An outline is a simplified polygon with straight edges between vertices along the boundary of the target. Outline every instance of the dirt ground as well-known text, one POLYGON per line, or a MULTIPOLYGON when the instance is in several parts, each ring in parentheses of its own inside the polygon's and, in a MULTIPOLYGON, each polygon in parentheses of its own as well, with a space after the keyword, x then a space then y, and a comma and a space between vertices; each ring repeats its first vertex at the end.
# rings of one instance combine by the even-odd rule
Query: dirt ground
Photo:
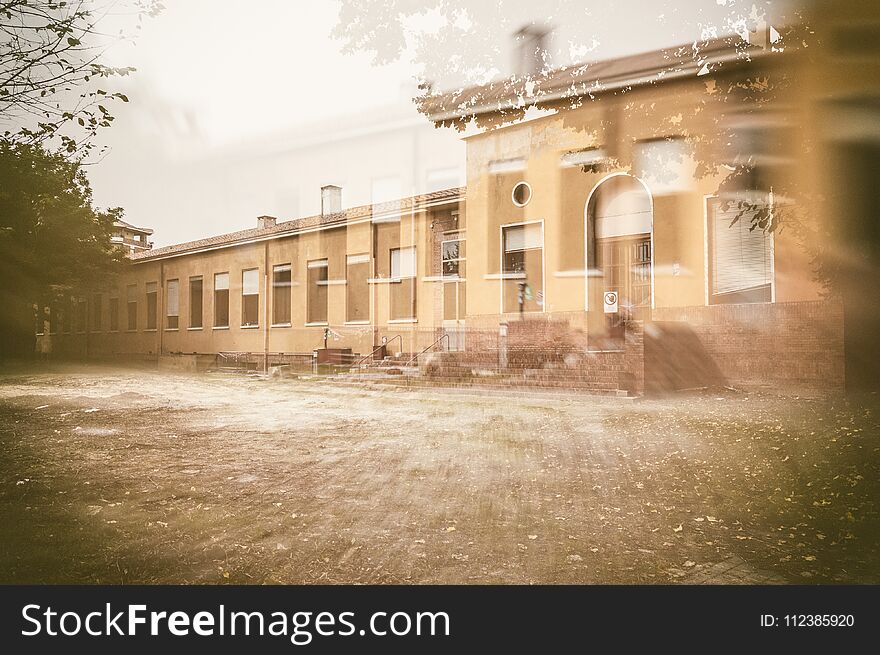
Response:
POLYGON ((225 375, 170 375, 144 370, 58 367, 0 372, 0 583, 627 583, 718 582, 880 583, 880 474, 880 398, 803 398, 727 392, 638 401, 574 395, 535 399, 430 391, 372 390, 325 383, 225 375))

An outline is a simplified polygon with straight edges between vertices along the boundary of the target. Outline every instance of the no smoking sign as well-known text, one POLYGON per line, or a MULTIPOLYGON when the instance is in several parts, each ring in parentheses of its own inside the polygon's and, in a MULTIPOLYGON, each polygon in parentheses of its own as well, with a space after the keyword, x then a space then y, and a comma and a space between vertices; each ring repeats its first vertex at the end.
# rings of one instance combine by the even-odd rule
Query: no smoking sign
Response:
POLYGON ((604 302, 604 310, 605 314, 618 313, 618 293, 615 291, 606 291, 603 296, 604 302))

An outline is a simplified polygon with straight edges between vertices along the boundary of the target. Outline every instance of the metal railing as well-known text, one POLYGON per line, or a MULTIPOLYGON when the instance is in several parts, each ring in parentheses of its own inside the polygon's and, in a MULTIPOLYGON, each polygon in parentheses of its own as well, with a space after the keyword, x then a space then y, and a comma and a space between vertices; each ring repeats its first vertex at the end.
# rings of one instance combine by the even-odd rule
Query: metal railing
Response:
POLYGON ((400 345, 401 351, 403 348, 402 336, 398 334, 386 341, 385 343, 381 344, 371 351, 371 352, 357 360, 353 365, 352 363, 352 368, 359 366, 362 362, 370 358, 377 352, 383 348, 387 348, 388 344, 389 344, 396 339, 400 339, 400 345))
POLYGON ((411 365, 413 361, 417 361, 419 356, 423 354, 432 348, 438 343, 442 341, 443 339, 447 339, 447 350, 449 347, 449 334, 445 332, 443 334, 428 346, 415 355, 407 362, 407 366, 411 365))

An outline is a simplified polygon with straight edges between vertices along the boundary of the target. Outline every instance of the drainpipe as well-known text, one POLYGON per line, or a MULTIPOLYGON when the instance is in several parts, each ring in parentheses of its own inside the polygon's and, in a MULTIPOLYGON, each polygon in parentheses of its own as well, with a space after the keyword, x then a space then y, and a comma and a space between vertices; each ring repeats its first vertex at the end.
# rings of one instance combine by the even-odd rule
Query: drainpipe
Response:
POLYGON ((160 260, 160 274, 159 283, 157 291, 156 314, 157 346, 157 363, 163 353, 164 343, 163 345, 164 327, 164 293, 165 283, 164 260, 160 260))
POLYGON ((268 240, 264 244, 264 260, 263 264, 264 274, 264 301, 263 324, 264 346, 264 373, 268 375, 269 339, 269 326, 268 315, 269 287, 268 264, 268 240))

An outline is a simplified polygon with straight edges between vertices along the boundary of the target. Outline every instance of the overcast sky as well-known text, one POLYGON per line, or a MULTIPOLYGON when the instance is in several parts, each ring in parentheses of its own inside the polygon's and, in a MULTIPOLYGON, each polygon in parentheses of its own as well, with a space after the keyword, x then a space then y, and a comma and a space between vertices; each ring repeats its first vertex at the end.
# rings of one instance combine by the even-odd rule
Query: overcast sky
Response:
MULTIPOLYGON (((98 206, 124 206, 129 221, 157 228, 157 244, 250 226, 253 216, 217 215, 224 210, 206 203, 203 215, 196 194, 211 194, 210 181, 191 185, 187 172, 201 170, 236 156, 236 147, 252 150, 255 143, 271 147, 273 134, 296 133, 315 121, 327 129, 328 117, 367 115, 376 107, 395 106, 416 115, 409 105, 416 65, 405 60, 377 67, 367 53, 342 54, 342 44, 330 36, 340 11, 337 2, 293 2, 285 0, 252 0, 246 3, 211 0, 165 0, 166 10, 157 18, 146 21, 136 45, 120 44, 109 51, 109 63, 137 67, 136 74, 120 83, 132 102, 117 108, 118 119, 103 138, 112 151, 89 169, 98 206), (187 216, 174 216, 176 205, 187 207, 187 216)), ((592 3, 571 2, 572 16, 554 15, 556 51, 553 65, 569 63, 571 57, 593 60, 687 42, 715 31, 728 31, 733 5, 743 10, 753 4, 734 0, 617 0, 597 10, 592 3)), ((541 3, 505 0, 503 21, 496 26, 498 44, 508 44, 512 25, 543 19, 541 3)), ((509 74, 510 49, 498 47, 496 74, 509 74)), ((778 11, 790 2, 758 2, 778 11)), ((481 7, 481 3, 462 3, 462 7, 481 7)), ((216 185, 228 185, 228 180, 217 178, 216 185)), ((458 134, 448 134, 450 143, 458 140, 458 134)), ((449 44, 454 53, 462 44, 449 44)))

